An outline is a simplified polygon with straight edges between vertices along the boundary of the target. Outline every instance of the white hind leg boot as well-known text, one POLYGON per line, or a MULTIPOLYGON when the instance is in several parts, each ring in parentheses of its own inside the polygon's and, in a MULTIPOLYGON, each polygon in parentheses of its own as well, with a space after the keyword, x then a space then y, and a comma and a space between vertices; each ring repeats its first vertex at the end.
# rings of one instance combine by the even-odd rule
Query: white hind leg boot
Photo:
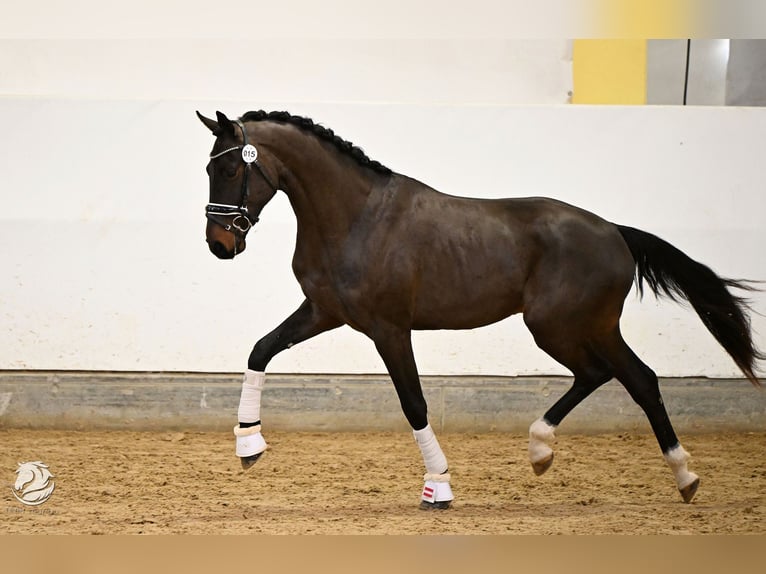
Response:
MULTIPOLYGON (((265 381, 265 373, 246 369, 244 376, 238 412, 238 422, 243 423, 254 423, 260 421, 261 394, 265 381)), ((236 440, 236 456, 241 457, 249 457, 263 452, 267 449, 267 445, 261 434, 261 425, 243 428, 238 425, 234 429, 236 440)))
POLYGON ((450 476, 447 472, 448 468, 447 460, 429 423, 424 429, 413 431, 414 438, 421 451, 426 469, 421 500, 429 504, 438 503, 448 503, 454 499, 450 484, 450 476))
POLYGON ((551 425, 541 418, 535 421, 530 425, 529 432, 529 444, 528 448, 530 461, 536 474, 541 475, 549 468, 552 463, 553 457, 553 451, 549 444, 555 442, 555 426, 551 425))

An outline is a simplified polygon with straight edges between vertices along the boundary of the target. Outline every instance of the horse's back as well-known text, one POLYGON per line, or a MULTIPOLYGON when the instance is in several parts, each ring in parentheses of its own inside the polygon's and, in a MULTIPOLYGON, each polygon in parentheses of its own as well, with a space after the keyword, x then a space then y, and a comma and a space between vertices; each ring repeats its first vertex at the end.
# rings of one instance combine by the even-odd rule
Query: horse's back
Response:
POLYGON ((411 263, 408 269, 415 292, 413 313, 415 328, 472 328, 497 321, 512 314, 523 312, 541 302, 558 303, 558 299, 597 300, 610 297, 621 304, 632 282, 634 265, 631 255, 616 226, 590 212, 556 200, 540 197, 496 199, 477 199, 445 195, 424 186, 412 185, 395 236, 399 262, 407 258, 411 263))

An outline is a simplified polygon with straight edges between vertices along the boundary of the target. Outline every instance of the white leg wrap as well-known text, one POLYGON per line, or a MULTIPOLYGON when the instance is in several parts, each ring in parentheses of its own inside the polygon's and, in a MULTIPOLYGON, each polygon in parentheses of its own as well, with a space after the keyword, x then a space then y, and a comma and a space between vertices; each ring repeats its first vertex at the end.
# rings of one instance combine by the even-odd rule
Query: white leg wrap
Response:
POLYGON ((263 372, 246 369, 244 376, 238 412, 238 421, 246 423, 254 423, 260 420, 261 393, 265 382, 265 373, 263 372))
POLYGON ((441 474, 447 471, 448 467, 447 461, 429 423, 424 429, 413 431, 414 437, 421 451, 425 465, 427 473, 435 475, 441 474))
POLYGON ((700 477, 695 474, 687 470, 687 464, 691 457, 688 453, 680 444, 664 454, 665 459, 674 474, 679 490, 684 489, 700 477))
MULTIPOLYGON (((246 369, 244 376, 238 412, 238 422, 243 423, 254 423, 260 420, 261 393, 265 382, 265 373, 246 369)), ((236 456, 241 457, 246 457, 261 453, 267 449, 267 445, 261 434, 261 425, 241 429, 238 424, 234 429, 236 440, 236 456)))
POLYGON ((261 434, 261 426, 257 425, 253 427, 241 428, 238 425, 234 427, 234 432, 236 439, 236 455, 239 457, 247 457, 264 452, 267 448, 267 444, 261 434))
POLYGON ((535 463, 545 460, 551 456, 553 452, 552 448, 547 444, 555 441, 555 426, 549 424, 541 418, 532 423, 529 429, 529 454, 530 462, 535 463))
POLYGON ((412 432, 421 451, 427 472, 424 476, 424 485, 421 496, 421 500, 432 504, 436 502, 448 502, 454 499, 450 484, 450 475, 446 472, 448 468, 447 460, 429 423, 424 429, 412 432))

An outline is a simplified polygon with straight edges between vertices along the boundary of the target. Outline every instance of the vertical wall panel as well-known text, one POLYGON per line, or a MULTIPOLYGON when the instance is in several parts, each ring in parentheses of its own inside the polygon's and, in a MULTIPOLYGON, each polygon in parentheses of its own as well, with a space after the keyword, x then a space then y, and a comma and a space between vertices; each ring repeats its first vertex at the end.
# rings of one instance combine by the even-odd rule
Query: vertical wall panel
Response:
POLYGON ((646 100, 646 40, 575 40, 573 52, 573 80, 574 86, 573 103, 582 104, 644 104, 646 100))
POLYGON ((726 105, 752 106, 766 106, 766 39, 750 39, 748 40, 732 40, 730 49, 729 64, 726 77, 726 105))

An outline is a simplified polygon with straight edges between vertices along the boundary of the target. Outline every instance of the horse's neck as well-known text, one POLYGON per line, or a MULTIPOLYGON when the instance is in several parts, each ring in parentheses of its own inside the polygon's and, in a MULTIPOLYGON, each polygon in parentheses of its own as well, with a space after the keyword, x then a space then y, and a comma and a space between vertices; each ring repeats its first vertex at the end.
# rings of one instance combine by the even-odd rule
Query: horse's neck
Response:
POLYGON ((298 235, 299 243, 305 241, 311 243, 321 242, 325 247, 330 247, 333 242, 340 241, 346 236, 366 204, 368 197, 376 184, 376 174, 358 165, 334 151, 322 146, 320 153, 316 153, 315 143, 312 148, 296 155, 295 147, 283 163, 288 173, 284 187, 297 219, 298 235))

